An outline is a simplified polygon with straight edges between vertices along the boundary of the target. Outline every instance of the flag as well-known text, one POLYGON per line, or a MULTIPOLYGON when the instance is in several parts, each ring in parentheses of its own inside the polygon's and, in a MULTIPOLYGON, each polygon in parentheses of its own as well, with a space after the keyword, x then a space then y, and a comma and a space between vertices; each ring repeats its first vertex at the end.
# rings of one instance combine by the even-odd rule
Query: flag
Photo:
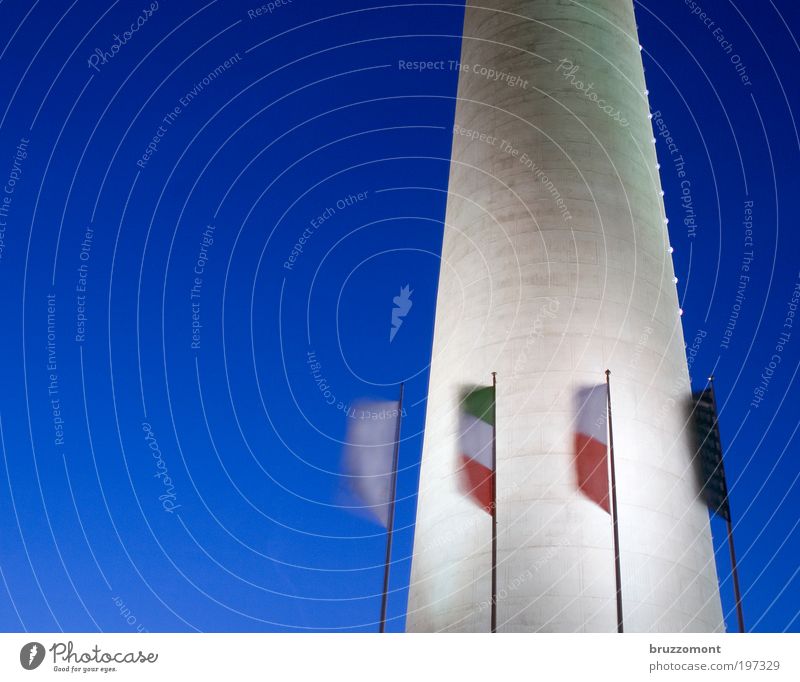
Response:
POLYGON ((609 480, 607 456, 608 387, 604 384, 578 389, 575 397, 576 415, 574 441, 576 470, 579 489, 591 500, 601 507, 606 512, 610 513, 609 496, 609 480))
POLYGON ((390 507, 392 503, 397 432, 400 410, 398 401, 361 401, 349 412, 344 461, 344 469, 347 476, 350 491, 358 500, 360 508, 383 526, 388 528, 390 507))
POLYGON ((712 388, 708 388, 693 394, 693 407, 695 443, 702 477, 702 494, 709 508, 725 520, 730 520, 730 511, 727 486, 724 468, 721 441, 712 388))
POLYGON ((459 419, 459 447, 461 462, 460 474, 462 487, 486 513, 492 514, 494 504, 493 493, 493 452, 495 421, 495 387, 486 387, 469 390, 462 395, 459 419))

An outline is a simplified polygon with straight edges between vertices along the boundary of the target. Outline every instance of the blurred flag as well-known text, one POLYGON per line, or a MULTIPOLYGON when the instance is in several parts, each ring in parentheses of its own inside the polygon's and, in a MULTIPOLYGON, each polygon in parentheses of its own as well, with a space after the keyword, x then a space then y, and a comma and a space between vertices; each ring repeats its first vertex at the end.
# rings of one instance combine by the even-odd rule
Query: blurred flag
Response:
POLYGON ((462 395, 459 420, 459 447, 462 466, 460 470, 462 487, 487 513, 492 514, 494 504, 493 495, 493 451, 495 420, 495 387, 485 387, 467 391, 462 395))
POLYGON ((726 520, 730 521, 730 511, 727 486, 724 468, 721 441, 713 392, 713 388, 709 387, 692 395, 696 452, 699 456, 699 461, 702 477, 702 490, 704 498, 711 510, 726 520))
POLYGON ((587 497, 598 505, 605 511, 610 513, 609 498, 609 478, 607 458, 608 389, 606 383, 600 385, 582 388, 577 391, 575 396, 576 416, 574 441, 575 449, 575 463, 579 488, 587 497))
POLYGON ((727 485, 723 462, 723 456, 713 376, 711 376, 707 387, 701 391, 693 393, 692 402, 697 452, 702 483, 702 493, 709 508, 726 521, 728 542, 739 632, 745 632, 745 627, 733 531, 733 524, 727 485))
POLYGON ((398 401, 361 401, 349 412, 344 461, 344 468, 350 490, 357 497, 362 509, 383 526, 388 528, 390 507, 393 493, 393 478, 400 405, 398 401))

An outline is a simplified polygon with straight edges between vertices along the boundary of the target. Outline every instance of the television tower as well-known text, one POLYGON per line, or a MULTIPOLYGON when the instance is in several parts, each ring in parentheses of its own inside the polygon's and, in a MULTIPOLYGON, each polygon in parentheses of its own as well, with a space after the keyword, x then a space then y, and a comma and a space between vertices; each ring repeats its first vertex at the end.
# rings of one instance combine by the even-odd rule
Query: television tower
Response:
POLYGON ((464 385, 489 385, 497 372, 497 631, 614 632, 617 624, 614 561, 609 515, 578 492, 573 461, 574 395, 580 387, 605 382, 605 369, 611 370, 623 605, 626 632, 716 632, 724 629, 707 507, 700 495, 686 413, 690 384, 647 93, 632 0, 468 0, 466 7, 434 339, 407 619, 408 631, 490 631, 491 519, 458 490, 458 401, 464 385))

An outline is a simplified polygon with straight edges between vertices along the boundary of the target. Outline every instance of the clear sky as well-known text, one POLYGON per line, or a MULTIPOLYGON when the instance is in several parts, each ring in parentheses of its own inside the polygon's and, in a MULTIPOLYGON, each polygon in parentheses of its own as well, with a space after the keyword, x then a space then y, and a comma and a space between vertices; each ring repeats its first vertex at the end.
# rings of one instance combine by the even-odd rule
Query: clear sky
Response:
MULTIPOLYGON (((389 630, 403 630, 457 77, 455 70, 408 71, 400 61, 456 61, 461 48, 462 5, 288 0, 260 11, 256 2, 6 2, 0 3, 0 181, 6 189, 0 199, 0 436, 0 630, 134 631, 377 630, 383 565, 383 529, 343 508, 339 468, 348 404, 359 397, 390 399, 407 382, 389 630), (409 284, 413 304, 390 343, 392 300, 409 284)), ((687 2, 636 2, 651 104, 675 146, 657 138, 685 330, 696 388, 715 373, 748 626, 761 631, 800 630, 800 560, 797 367, 800 359, 800 328, 780 337, 798 278, 797 194, 800 145, 796 122, 799 12, 794 1, 708 4, 705 22, 687 2), (780 343, 780 360, 766 381, 761 377, 780 343)), ((735 628, 724 526, 713 522, 727 623, 735 628)))

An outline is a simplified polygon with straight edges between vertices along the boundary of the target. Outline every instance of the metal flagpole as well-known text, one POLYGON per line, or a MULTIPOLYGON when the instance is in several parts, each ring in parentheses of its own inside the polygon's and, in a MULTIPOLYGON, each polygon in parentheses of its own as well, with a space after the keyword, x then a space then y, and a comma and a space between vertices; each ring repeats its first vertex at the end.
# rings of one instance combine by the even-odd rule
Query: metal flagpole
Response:
POLYGON ((616 481, 613 436, 611 401, 610 376, 611 372, 607 368, 606 372, 607 388, 607 400, 609 443, 609 456, 610 474, 612 519, 614 546, 616 587, 617 619, 617 633, 623 633, 623 621, 620 554, 619 543, 618 515, 616 491, 616 481))
POLYGON ((736 605, 739 632, 744 634, 745 630, 742 604, 738 574, 737 563, 734 545, 732 525, 729 512, 727 520, 727 538, 729 547, 732 570, 733 581, 736 605))
MULTIPOLYGON (((726 497, 725 501, 727 532, 727 538, 729 549, 737 614, 739 632, 744 634, 745 630, 737 563, 733 535, 733 530, 730 506, 730 502, 727 495, 727 484, 725 484, 725 489, 726 497)), ((717 408, 714 384, 714 377, 712 374, 709 378, 714 416, 714 428, 719 429, 717 408)), ((724 477, 724 467, 722 473, 724 477)))
POLYGON ((398 410, 395 440, 390 488, 390 502, 387 523, 387 535, 385 565, 381 611, 380 628, 379 632, 384 634, 386 620, 391 556, 396 494, 396 489, 399 455, 399 448, 402 414, 404 383, 401 383, 399 391, 398 410))
POLYGON ((493 404, 494 418, 492 448, 492 482, 491 486, 492 494, 491 504, 492 514, 492 552, 491 595, 491 632, 495 634, 497 623, 497 578, 496 574, 497 560, 497 504, 496 483, 497 465, 496 442, 497 420, 497 408, 496 404, 497 398, 496 386, 497 386, 496 372, 492 372, 493 390, 493 404))

